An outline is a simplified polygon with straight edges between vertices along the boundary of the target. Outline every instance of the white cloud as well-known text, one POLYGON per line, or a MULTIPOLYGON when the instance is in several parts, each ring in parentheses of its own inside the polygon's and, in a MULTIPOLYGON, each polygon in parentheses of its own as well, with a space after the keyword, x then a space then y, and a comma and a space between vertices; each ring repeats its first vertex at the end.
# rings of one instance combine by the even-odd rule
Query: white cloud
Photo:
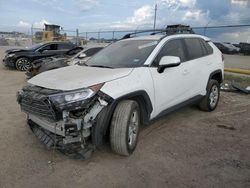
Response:
POLYGON ((49 24, 51 23, 44 19, 40 20, 42 21, 35 22, 33 23, 33 27, 36 28, 42 28, 43 29, 44 28, 44 24, 49 24))
POLYGON ((153 7, 149 5, 145 5, 141 7, 140 8, 135 10, 133 15, 132 17, 128 17, 125 21, 119 21, 114 23, 111 27, 114 28, 124 29, 125 28, 135 28, 135 27, 148 25, 153 23, 153 7))
POLYGON ((243 31, 233 32, 227 32, 223 33, 216 38, 214 39, 217 41, 228 42, 235 43, 244 42, 248 42, 249 44, 250 40, 250 29, 247 29, 243 31))
POLYGON ((187 7, 194 7, 195 3, 196 5, 196 0, 180 0, 181 5, 187 7))
POLYGON ((20 27, 24 28, 31 27, 31 24, 29 22, 23 21, 22 20, 18 22, 17 26, 20 27))
POLYGON ((248 0, 231 0, 231 3, 237 5, 246 6, 248 2, 246 1, 248 0))
POLYGON ((199 20, 204 13, 200 10, 194 10, 192 11, 187 11, 183 17, 183 20, 199 20))
POLYGON ((89 10, 98 5, 99 4, 98 0, 75 0, 75 4, 80 8, 80 10, 84 11, 89 10))
POLYGON ((195 6, 196 0, 161 0, 157 2, 160 6, 164 6, 172 10, 172 11, 176 11, 177 10, 181 7, 184 7, 191 8, 195 6))
POLYGON ((31 27, 33 25, 34 28, 39 28, 43 29, 44 28, 44 24, 50 24, 50 22, 46 21, 48 20, 43 19, 42 20, 34 22, 33 24, 30 22, 25 21, 21 20, 20 20, 16 26, 18 27, 27 28, 31 27))

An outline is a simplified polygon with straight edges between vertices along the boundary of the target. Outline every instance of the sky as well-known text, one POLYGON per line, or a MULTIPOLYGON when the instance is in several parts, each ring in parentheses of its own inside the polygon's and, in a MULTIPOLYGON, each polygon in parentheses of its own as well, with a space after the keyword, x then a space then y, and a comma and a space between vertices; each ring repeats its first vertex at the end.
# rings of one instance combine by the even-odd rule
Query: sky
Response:
MULTIPOLYGON (((31 31, 31 25, 38 28, 43 28, 45 23, 51 23, 60 25, 66 30, 71 30, 75 31, 77 27, 80 32, 93 31, 118 30, 129 30, 152 29, 153 25, 155 4, 157 4, 157 11, 156 28, 163 28, 170 24, 175 24, 179 23, 194 26, 208 26, 234 24, 250 24, 250 0, 125 0, 46 0, 0 0, 0 31, 20 31, 28 33, 31 31)), ((245 28, 221 29, 207 29, 205 33, 215 40, 221 40, 233 42, 244 41, 242 42, 250 41, 250 27, 245 28)), ((204 30, 199 30, 198 33, 204 33, 204 30)))

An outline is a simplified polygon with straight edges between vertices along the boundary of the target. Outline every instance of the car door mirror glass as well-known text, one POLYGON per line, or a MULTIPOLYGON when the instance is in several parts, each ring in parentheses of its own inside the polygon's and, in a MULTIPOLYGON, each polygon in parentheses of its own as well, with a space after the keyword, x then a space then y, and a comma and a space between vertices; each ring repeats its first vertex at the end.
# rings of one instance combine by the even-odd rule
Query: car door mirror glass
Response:
POLYGON ((163 56, 160 61, 159 64, 158 68, 158 72, 161 73, 165 70, 164 69, 171 67, 175 67, 180 65, 181 63, 181 61, 179 57, 175 56, 163 56))
POLYGON ((84 53, 82 53, 77 57, 81 59, 86 57, 88 56, 84 53))

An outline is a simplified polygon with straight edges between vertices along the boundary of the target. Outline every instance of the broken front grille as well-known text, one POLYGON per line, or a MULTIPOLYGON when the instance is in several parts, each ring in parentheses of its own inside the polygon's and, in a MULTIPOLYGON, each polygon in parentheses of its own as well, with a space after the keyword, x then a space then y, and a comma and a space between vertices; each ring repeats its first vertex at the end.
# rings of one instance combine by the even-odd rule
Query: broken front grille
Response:
POLYGON ((46 100, 33 100, 25 98, 24 97, 21 101, 21 109, 26 112, 36 115, 48 118, 54 120, 58 119, 57 118, 55 111, 53 109, 52 105, 51 105, 49 100, 45 99, 46 100))
POLYGON ((56 121, 61 117, 59 112, 57 111, 56 110, 53 105, 48 98, 46 94, 42 93, 41 94, 41 90, 37 91, 33 86, 32 90, 29 88, 25 88, 22 93, 19 93, 18 95, 18 99, 17 99, 21 107, 21 110, 27 113, 29 113, 37 116, 44 117, 49 120, 56 121))

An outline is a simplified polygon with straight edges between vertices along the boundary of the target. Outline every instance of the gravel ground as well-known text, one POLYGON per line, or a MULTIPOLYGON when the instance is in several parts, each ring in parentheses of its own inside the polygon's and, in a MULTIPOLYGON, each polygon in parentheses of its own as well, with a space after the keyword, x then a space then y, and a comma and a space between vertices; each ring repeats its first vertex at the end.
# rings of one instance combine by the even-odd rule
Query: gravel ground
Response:
POLYGON ((85 161, 70 159, 57 151, 49 151, 44 148, 26 125, 25 114, 21 112, 16 100, 16 91, 26 84, 24 73, 7 69, 0 65, 0 156, 0 187, 24 187, 28 188, 39 187, 122 187, 201 187, 227 187, 237 188, 250 187, 250 95, 222 92, 219 105, 216 111, 209 113, 200 111, 195 107, 184 108, 163 118, 149 126, 145 127, 141 132, 137 148, 131 157, 123 157, 113 154, 107 145, 95 152, 91 158, 85 161))

